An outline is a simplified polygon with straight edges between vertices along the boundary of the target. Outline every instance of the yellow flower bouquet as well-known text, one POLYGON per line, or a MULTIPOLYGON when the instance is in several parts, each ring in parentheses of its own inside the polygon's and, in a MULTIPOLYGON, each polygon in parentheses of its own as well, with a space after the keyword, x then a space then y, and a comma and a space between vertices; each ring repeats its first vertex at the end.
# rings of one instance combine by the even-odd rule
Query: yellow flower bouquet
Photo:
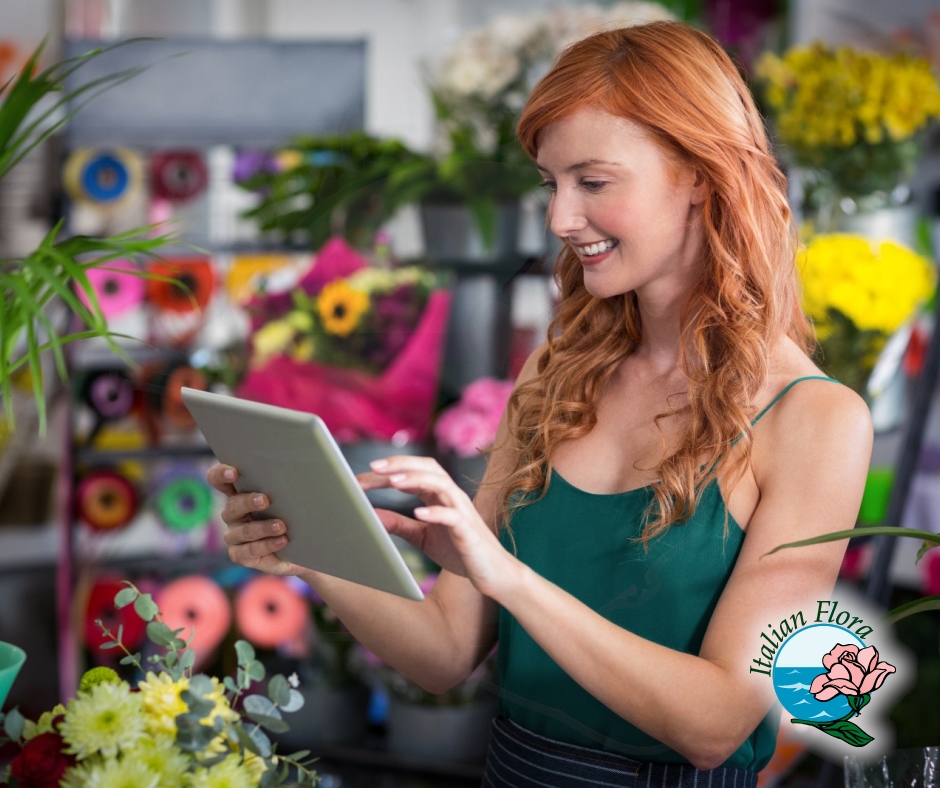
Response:
MULTIPOLYGON (((891 192, 910 178, 921 149, 922 133, 930 120, 940 114, 940 88, 927 60, 903 53, 885 54, 846 47, 833 48, 821 43, 788 49, 782 57, 768 52, 759 59, 756 73, 763 86, 764 101, 775 122, 776 133, 797 165, 815 171, 820 182, 814 188, 859 200, 876 201, 872 208, 891 203, 891 192)), ((827 195, 809 195, 818 202, 827 195)))
POLYGON ((874 243, 861 236, 846 234, 821 234, 812 238, 800 253, 798 262, 803 288, 803 308, 815 325, 820 347, 821 365, 831 375, 862 394, 875 362, 887 339, 902 326, 934 291, 936 276, 934 266, 925 258, 904 246, 890 241, 874 243))
POLYGON ((26 788, 89 788, 263 788, 286 785, 315 786, 320 778, 309 767, 308 750, 280 756, 265 730, 278 735, 290 729, 281 714, 302 708, 303 696, 296 689, 296 679, 275 675, 267 683, 267 696, 252 692, 253 686, 265 678, 265 670, 246 641, 235 642, 238 665, 236 677, 217 678, 191 672, 196 654, 162 620, 153 599, 128 582, 115 598, 115 607, 131 606, 147 624, 147 634, 152 643, 165 651, 143 658, 140 653, 131 653, 122 642, 122 628, 113 634, 98 620, 107 642, 101 648, 119 648, 126 653, 120 661, 145 677, 132 686, 109 667, 96 667, 84 674, 75 698, 43 714, 36 723, 25 719, 16 709, 0 715, 4 735, 20 747, 2 783, 26 788))

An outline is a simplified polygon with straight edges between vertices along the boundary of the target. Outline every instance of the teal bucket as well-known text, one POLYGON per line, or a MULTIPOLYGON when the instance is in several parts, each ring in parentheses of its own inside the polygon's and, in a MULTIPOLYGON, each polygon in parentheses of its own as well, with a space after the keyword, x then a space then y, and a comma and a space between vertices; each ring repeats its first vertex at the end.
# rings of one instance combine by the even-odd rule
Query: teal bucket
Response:
POLYGON ((0 709, 2 709, 11 688, 26 658, 25 652, 17 646, 4 642, 0 642, 0 709))

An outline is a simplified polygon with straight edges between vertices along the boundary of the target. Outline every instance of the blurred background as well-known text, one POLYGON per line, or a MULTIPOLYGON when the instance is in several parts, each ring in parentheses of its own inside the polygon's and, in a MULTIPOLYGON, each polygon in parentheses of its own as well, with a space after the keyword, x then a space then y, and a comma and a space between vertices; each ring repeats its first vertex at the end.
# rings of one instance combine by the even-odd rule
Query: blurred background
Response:
MULTIPOLYGON (((219 677, 233 673, 235 639, 250 640, 268 670, 299 674, 306 703, 282 738, 286 746, 313 749, 324 786, 429 786, 478 785, 497 688, 491 659, 464 685, 441 697, 423 692, 360 647, 309 588, 231 566, 222 547, 221 499, 203 480, 212 457, 178 396, 185 385, 320 413, 357 472, 376 457, 403 452, 434 455, 472 494, 514 379, 526 357, 546 337, 556 301, 551 267, 562 246, 543 229, 545 202, 537 174, 513 138, 514 121, 531 87, 565 45, 599 28, 678 18, 710 32, 730 51, 751 86, 773 134, 805 245, 801 260, 806 309, 818 327, 822 368, 867 397, 876 427, 876 446, 859 522, 940 532, 940 422, 936 402, 935 252, 940 204, 940 89, 940 2, 932 0, 679 0, 585 3, 553 0, 0 0, 0 174, 0 271, 5 275, 0 330, 3 404, 0 440, 0 640, 19 645, 28 655, 4 705, 32 719, 73 695, 84 669, 117 663, 94 620, 122 633, 132 650, 145 642, 143 629, 111 604, 125 579, 155 598, 172 628, 197 629, 197 667, 219 677), (53 340, 81 333, 56 356, 53 340)), ((885 610, 940 595, 940 549, 917 554, 923 540, 864 537, 851 540, 840 582, 885 610)), ((936 601, 896 624, 897 637, 915 656, 918 674, 892 714, 899 750, 940 745, 940 616, 936 601)), ((844 767, 808 752, 783 729, 776 758, 760 777, 764 786, 841 785, 844 767)), ((401 543, 407 562, 428 588, 437 568, 401 543)), ((416 500, 389 492, 373 494, 374 504, 409 512, 416 500)))

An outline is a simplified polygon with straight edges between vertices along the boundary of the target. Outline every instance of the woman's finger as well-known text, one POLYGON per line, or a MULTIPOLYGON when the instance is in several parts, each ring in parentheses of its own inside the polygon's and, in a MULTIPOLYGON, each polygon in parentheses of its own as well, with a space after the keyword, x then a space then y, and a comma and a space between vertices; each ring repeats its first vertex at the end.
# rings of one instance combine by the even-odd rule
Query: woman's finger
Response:
POLYGON ((286 542, 285 537, 276 537, 230 547, 228 551, 229 557, 232 562, 245 567, 279 575, 289 575, 296 574, 299 569, 296 565, 281 559, 276 555, 276 550, 282 548, 286 542))
POLYGON ((223 539, 228 546, 236 546, 250 543, 269 538, 283 536, 287 533, 286 524, 282 521, 277 519, 263 520, 256 520, 250 519, 243 524, 229 526, 223 534, 223 539))
POLYGON ((229 526, 246 521, 252 514, 262 511, 268 507, 269 501, 265 495, 258 493, 247 493, 230 496, 222 510, 222 519, 229 526))
POLYGON ((447 476, 446 472, 437 460, 433 458, 410 455, 400 455, 380 459, 370 463, 371 470, 386 475, 400 472, 415 471, 422 471, 447 476))
POLYGON ((220 464, 216 464, 208 469, 206 475, 206 479, 210 486, 228 496, 232 496, 237 494, 234 484, 238 477, 238 470, 231 466, 220 464))
POLYGON ((421 496, 434 495, 438 497, 440 503, 449 506, 459 506, 462 502, 461 496, 467 497, 463 492, 449 476, 432 471, 415 471, 396 472, 388 477, 394 488, 407 492, 411 492, 421 496))

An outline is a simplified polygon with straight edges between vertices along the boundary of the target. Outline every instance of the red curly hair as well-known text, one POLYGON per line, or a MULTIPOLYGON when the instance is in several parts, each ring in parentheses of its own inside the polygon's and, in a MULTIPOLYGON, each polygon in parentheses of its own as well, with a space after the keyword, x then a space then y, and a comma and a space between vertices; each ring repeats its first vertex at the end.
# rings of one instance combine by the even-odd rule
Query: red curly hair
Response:
MULTIPOLYGON (((693 28, 677 22, 656 22, 592 35, 566 49, 529 96, 518 124, 517 135, 531 158, 536 158, 540 131, 587 106, 637 123, 657 140, 666 154, 699 172, 710 187, 702 207, 704 276, 691 292, 681 315, 680 369, 688 378, 688 404, 657 415, 656 422, 673 415, 686 416, 678 448, 659 461, 643 542, 691 516, 723 457, 729 464, 722 472, 732 485, 740 479, 750 459, 753 406, 767 379, 771 344, 785 334, 809 354, 813 346, 812 329, 801 309, 795 259, 796 233, 786 194, 786 180, 773 155, 762 119, 738 70, 716 40, 693 28), (741 435, 742 451, 727 460, 733 441, 741 435)), ((517 387, 508 404, 509 440, 517 458, 515 470, 501 484, 498 520, 507 527, 512 511, 546 494, 554 450, 563 442, 588 434, 596 424, 597 403, 606 379, 643 339, 635 293, 597 299, 586 291, 579 259, 567 244, 555 263, 555 275, 562 301, 549 330, 547 349, 539 361, 537 377, 517 387)))

